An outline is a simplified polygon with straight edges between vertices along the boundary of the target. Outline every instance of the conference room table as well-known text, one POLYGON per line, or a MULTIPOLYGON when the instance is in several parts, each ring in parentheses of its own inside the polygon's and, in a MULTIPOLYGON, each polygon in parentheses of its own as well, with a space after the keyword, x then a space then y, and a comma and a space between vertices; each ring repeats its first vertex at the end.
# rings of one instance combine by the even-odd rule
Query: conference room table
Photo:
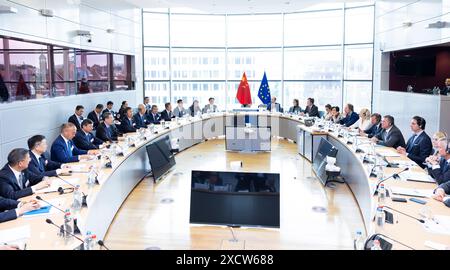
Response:
MULTIPOLYGON (((381 233, 405 245, 390 241, 395 249, 402 249, 410 247, 416 249, 431 249, 424 242, 431 241, 450 246, 450 235, 429 232, 420 222, 397 211, 403 212, 411 216, 423 219, 419 214, 425 212, 444 216, 450 212, 444 204, 429 198, 421 198, 427 201, 426 206, 409 201, 407 203, 393 202, 387 197, 384 205, 396 210, 386 209, 394 215, 394 224, 386 224, 381 228, 374 223, 374 216, 377 204, 377 196, 374 196, 374 189, 378 180, 370 176, 370 165, 363 162, 363 153, 356 153, 357 146, 348 144, 346 138, 340 137, 337 133, 322 129, 316 126, 308 127, 304 125, 304 119, 297 115, 263 112, 221 112, 195 117, 178 118, 164 124, 155 125, 153 130, 147 129, 145 133, 138 134, 132 133, 125 135, 134 139, 134 145, 124 149, 123 154, 112 158, 112 168, 105 168, 100 160, 94 159, 72 164, 74 172, 69 176, 61 177, 73 184, 79 184, 81 191, 86 194, 88 206, 77 212, 71 211, 72 218, 76 218, 82 235, 78 235, 82 240, 88 230, 100 240, 105 237, 109 227, 122 204, 140 181, 151 172, 146 150, 146 145, 168 134, 172 141, 177 141, 179 152, 213 137, 223 136, 225 127, 230 124, 236 114, 252 114, 258 116, 258 126, 271 126, 271 135, 282 137, 304 145, 301 149, 311 149, 311 155, 316 151, 318 139, 308 139, 298 142, 299 132, 306 138, 317 136, 325 138, 338 149, 337 166, 341 167, 341 175, 352 192, 361 212, 361 216, 365 226, 365 235, 369 236, 375 233, 381 233), (98 168, 98 185, 87 185, 88 172, 91 165, 98 168)), ((74 238, 64 239, 58 235, 59 229, 45 221, 50 218, 58 226, 64 223, 64 214, 53 207, 50 213, 31 217, 19 217, 18 219, 0 224, 0 231, 20 228, 30 233, 25 240, 27 249, 66 250, 78 248, 82 242, 74 238)), ((38 195, 54 204, 63 210, 70 209, 73 199, 73 193, 59 195, 59 193, 35 194, 20 200, 29 200, 38 195)), ((431 183, 422 183, 390 179, 385 182, 387 188, 402 187, 433 190, 438 185, 431 183)), ((391 162, 402 161, 406 164, 411 161, 405 156, 387 157, 391 162)), ((384 167, 384 175, 388 176, 403 169, 384 167)), ((53 176, 54 181, 64 188, 71 187, 53 176)), ((123 148, 129 139, 121 138, 117 144, 123 148)), ((377 147, 376 151, 396 151, 385 147, 377 147)), ((409 166, 411 171, 422 171, 420 166, 409 166)))

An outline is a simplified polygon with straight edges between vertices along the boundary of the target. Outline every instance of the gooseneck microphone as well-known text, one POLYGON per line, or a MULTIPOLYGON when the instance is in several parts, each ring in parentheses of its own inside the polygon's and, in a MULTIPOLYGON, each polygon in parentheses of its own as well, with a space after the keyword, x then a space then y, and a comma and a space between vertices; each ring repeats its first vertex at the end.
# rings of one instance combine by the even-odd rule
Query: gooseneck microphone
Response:
POLYGON ((424 223, 426 222, 422 219, 417 218, 403 212, 396 209, 392 208, 388 206, 382 206, 384 207, 392 210, 399 213, 411 218, 420 222, 420 223, 424 223))
POLYGON ((59 229, 72 236, 83 243, 84 245, 85 241, 75 235, 69 232, 62 227, 59 226, 54 223, 53 222, 51 219, 46 219, 46 223, 53 225, 59 229))
POLYGON ((409 167, 407 167, 405 168, 399 172, 397 173, 395 173, 383 179, 377 184, 376 189, 377 190, 379 188, 380 184, 391 178, 397 179, 398 177, 399 179, 399 175, 404 172, 409 170, 409 167))
POLYGON ((111 250, 109 248, 104 245, 104 241, 102 240, 100 240, 96 243, 98 243, 98 245, 106 249, 107 250, 111 250))
POLYGON ((65 213, 65 211, 58 207, 53 204, 52 204, 49 202, 43 199, 39 196, 36 196, 36 199, 44 202, 55 208, 63 213, 65 213))

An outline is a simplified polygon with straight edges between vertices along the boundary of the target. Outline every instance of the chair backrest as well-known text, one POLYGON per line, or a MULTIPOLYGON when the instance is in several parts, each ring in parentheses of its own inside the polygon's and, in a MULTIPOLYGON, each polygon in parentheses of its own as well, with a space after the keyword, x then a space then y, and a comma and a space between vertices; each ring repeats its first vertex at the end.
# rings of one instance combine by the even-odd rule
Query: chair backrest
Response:
POLYGON ((319 118, 323 118, 325 114, 325 111, 319 111, 319 118))

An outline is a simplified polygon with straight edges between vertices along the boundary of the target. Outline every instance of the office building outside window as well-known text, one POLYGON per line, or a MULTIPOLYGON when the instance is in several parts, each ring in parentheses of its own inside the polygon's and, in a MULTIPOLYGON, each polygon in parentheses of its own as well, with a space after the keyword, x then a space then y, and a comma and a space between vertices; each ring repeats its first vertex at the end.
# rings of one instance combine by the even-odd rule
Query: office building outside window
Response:
POLYGON ((144 95, 151 97, 151 102, 161 106, 168 101, 174 102, 178 99, 183 99, 186 104, 191 104, 193 100, 199 100, 202 105, 206 104, 209 97, 214 97, 221 109, 230 109, 241 106, 235 98, 239 83, 244 72, 247 76, 255 106, 261 104, 257 94, 264 71, 268 77, 271 94, 287 109, 292 103, 292 99, 298 98, 303 108, 306 104, 307 97, 313 97, 321 110, 326 103, 341 106, 348 102, 353 103, 356 111, 364 107, 370 109, 372 101, 374 4, 371 2, 358 4, 334 4, 333 7, 322 10, 312 9, 292 13, 260 14, 213 14, 177 13, 168 9, 167 12, 143 10, 144 54, 144 95))

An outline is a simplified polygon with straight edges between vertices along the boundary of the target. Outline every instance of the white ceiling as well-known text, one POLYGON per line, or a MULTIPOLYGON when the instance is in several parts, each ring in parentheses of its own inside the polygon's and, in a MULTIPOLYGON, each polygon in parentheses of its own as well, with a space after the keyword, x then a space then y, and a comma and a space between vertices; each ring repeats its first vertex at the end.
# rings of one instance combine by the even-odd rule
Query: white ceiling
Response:
POLYGON ((242 13, 266 13, 291 12, 309 9, 313 9, 332 8, 343 2, 349 3, 366 2, 363 0, 322 0, 318 1, 310 0, 124 0, 138 7, 151 9, 166 8, 176 9, 184 12, 205 13, 225 13, 229 14, 242 13))

